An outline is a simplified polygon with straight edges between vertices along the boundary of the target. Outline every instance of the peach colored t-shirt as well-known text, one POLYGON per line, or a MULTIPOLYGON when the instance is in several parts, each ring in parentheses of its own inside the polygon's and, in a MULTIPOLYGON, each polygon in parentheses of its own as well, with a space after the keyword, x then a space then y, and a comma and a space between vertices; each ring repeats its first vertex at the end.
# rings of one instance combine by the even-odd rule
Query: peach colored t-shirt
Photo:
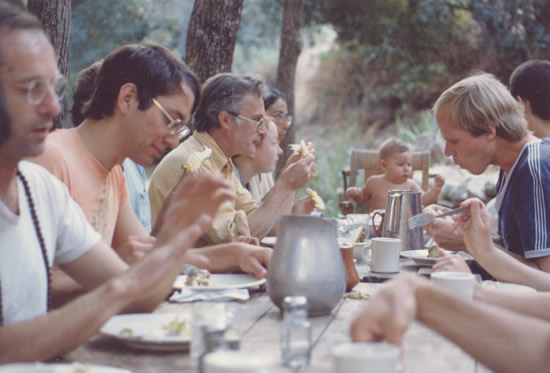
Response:
POLYGON ((93 155, 87 149, 76 129, 61 129, 53 132, 47 136, 45 151, 41 156, 30 159, 46 168, 53 174, 66 184, 72 197, 82 209, 88 221, 101 236, 104 242, 111 245, 120 206, 128 200, 128 195, 123 172, 121 166, 117 165, 110 170, 105 169, 93 155))

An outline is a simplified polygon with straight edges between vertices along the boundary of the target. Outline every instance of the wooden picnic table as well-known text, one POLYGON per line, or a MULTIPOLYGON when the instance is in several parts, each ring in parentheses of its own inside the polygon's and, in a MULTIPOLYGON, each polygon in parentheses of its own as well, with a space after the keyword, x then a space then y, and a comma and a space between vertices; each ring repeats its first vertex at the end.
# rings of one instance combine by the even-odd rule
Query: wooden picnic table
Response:
MULTIPOLYGON (((179 372, 196 372, 197 368, 187 352, 162 352, 134 349, 113 338, 97 335, 80 347, 63 357, 66 362, 76 362, 113 366, 123 368, 136 373, 179 372)), ((419 323, 415 321, 407 332, 404 341, 402 355, 405 373, 451 372, 479 373, 488 371, 455 345, 419 323)), ((271 301, 266 291, 253 291, 249 300, 237 303, 236 321, 241 334, 240 347, 242 351, 269 356, 280 363, 272 369, 273 373, 293 371, 281 364, 280 339, 281 313, 271 301)), ((313 348, 310 366, 297 371, 314 373, 332 372, 331 350, 338 344, 350 341, 349 326, 352 320, 367 300, 344 298, 330 315, 311 317, 313 336, 313 348)), ((192 303, 171 303, 165 302, 159 306, 155 312, 191 314, 192 303)), ((353 290, 373 295, 381 285, 361 282, 353 290)), ((361 275, 365 275, 365 267, 357 266, 361 275)), ((411 266, 402 272, 414 271, 411 266)), ((409 262, 402 262, 403 266, 410 266, 409 262)))

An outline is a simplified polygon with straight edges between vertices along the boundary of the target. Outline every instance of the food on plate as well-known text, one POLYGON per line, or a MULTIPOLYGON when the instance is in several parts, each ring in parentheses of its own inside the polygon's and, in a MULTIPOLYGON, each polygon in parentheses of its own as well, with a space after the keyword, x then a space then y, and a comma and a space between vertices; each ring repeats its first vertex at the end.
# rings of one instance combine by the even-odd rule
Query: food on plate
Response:
POLYGON ((428 213, 435 216, 436 215, 438 215, 438 212, 433 208, 435 207, 429 206, 425 208, 424 208, 422 212, 423 213, 428 213))
POLYGON ((307 188, 306 191, 309 196, 313 199, 315 206, 316 209, 320 211, 322 211, 325 209, 325 205, 323 200, 322 199, 318 194, 318 193, 310 188, 307 188))
POLYGON ((366 229, 363 227, 357 227, 357 228, 353 230, 350 236, 350 240, 352 244, 365 242, 367 235, 366 229))
POLYGON ((431 258, 438 258, 440 257, 440 253, 438 244, 434 241, 432 239, 432 243, 428 251, 428 257, 431 258))
POLYGON ((76 362, 75 362, 70 366, 73 368, 73 372, 76 373, 83 373, 90 372, 89 365, 87 364, 83 364, 76 362))
POLYGON ((130 328, 123 328, 119 333, 120 335, 127 336, 132 336, 133 334, 133 330, 130 328))
POLYGON ((169 323, 165 325, 163 325, 163 329, 167 331, 167 335, 182 336, 187 336, 191 334, 191 328, 190 323, 186 320, 185 319, 180 321, 177 317, 169 323))
POLYGON ((289 147, 293 152, 298 151, 299 151, 302 157, 303 158, 307 157, 310 153, 309 147, 307 145, 303 139, 299 144, 290 144, 289 147))
POLYGON ((187 279, 185 283, 186 286, 210 286, 210 281, 211 275, 209 271, 205 269, 200 269, 196 268, 198 269, 192 269, 189 273, 187 277, 187 279))
POLYGON ((481 282, 482 287, 493 288, 502 288, 502 284, 500 282, 496 281, 489 280, 485 280, 481 282))
POLYGON ((368 300, 370 296, 368 293, 359 292, 357 291, 352 291, 354 292, 349 292, 344 294, 343 298, 362 300, 368 300))
POLYGON ((185 166, 184 167, 185 170, 189 173, 193 172, 199 169, 205 161, 211 157, 212 153, 212 149, 208 147, 204 147, 203 151, 193 153, 189 158, 185 166))

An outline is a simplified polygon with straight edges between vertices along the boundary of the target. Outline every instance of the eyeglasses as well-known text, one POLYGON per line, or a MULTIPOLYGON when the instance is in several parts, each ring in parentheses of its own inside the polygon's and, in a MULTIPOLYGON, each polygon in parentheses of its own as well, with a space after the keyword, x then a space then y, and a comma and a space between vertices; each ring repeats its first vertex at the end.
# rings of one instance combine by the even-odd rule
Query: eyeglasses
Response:
POLYGON ((188 127, 183 123, 181 119, 174 119, 162 106, 155 98, 152 98, 152 101, 157 107, 165 116, 169 121, 170 122, 166 125, 171 135, 179 134, 181 132, 188 127))
POLYGON ((27 89, 28 91, 28 100, 29 104, 35 106, 41 104, 50 85, 52 87, 57 99, 61 101, 63 97, 67 87, 67 79, 62 74, 56 75, 51 83, 46 82, 44 79, 40 78, 35 79, 31 81, 27 89))
POLYGON ((255 124, 258 130, 263 124, 265 126, 266 124, 266 120, 263 118, 258 121, 248 117, 242 116, 242 115, 230 112, 228 113, 239 119, 243 120, 247 120, 255 124))
POLYGON ((290 126, 292 123, 293 118, 290 115, 282 113, 279 113, 273 116, 279 122, 284 122, 288 124, 290 126))

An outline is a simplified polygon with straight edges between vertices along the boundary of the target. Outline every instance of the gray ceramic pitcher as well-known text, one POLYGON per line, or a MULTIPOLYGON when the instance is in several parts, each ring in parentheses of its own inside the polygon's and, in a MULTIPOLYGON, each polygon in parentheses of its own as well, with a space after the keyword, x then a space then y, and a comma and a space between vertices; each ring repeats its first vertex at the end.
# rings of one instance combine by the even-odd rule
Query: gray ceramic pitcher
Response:
POLYGON ((382 237, 401 238, 401 250, 419 250, 424 249, 424 241, 422 228, 408 229, 408 219, 422 211, 421 198, 420 192, 405 190, 389 190, 387 195, 386 208, 383 223, 382 237))
POLYGON ((337 241, 337 221, 311 216, 287 215, 279 218, 277 230, 277 239, 269 266, 267 280, 267 291, 273 303, 281 308, 284 296, 301 295, 307 297, 309 305, 309 315, 316 315, 328 314, 340 301, 345 291, 346 283, 346 275, 342 257, 337 241))

